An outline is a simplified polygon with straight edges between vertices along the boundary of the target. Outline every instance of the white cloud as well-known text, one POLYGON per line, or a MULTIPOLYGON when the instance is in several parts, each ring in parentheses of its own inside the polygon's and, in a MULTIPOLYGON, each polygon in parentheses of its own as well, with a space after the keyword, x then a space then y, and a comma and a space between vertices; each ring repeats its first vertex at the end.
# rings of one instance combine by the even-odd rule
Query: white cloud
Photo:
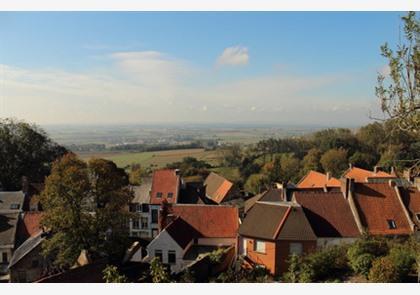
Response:
POLYGON ((234 47, 229 47, 225 49, 219 57, 217 61, 218 66, 219 65, 226 65, 235 66, 244 65, 248 64, 249 60, 248 48, 241 46, 232 46, 234 47))
POLYGON ((348 77, 341 79, 336 76, 312 76, 277 74, 258 75, 246 78, 218 81, 218 74, 208 69, 195 68, 189 63, 155 51, 119 52, 111 54, 101 68, 83 72, 67 71, 56 69, 27 69, 0 64, 0 117, 11 116, 42 124, 59 123, 131 123, 154 122, 213 122, 262 121, 266 122, 311 123, 357 122, 366 117, 366 110, 371 102, 368 98, 357 98, 343 90, 339 100, 334 93, 329 92, 332 87, 344 87, 350 83, 348 77), (335 112, 331 112, 331 107, 335 108, 335 112))

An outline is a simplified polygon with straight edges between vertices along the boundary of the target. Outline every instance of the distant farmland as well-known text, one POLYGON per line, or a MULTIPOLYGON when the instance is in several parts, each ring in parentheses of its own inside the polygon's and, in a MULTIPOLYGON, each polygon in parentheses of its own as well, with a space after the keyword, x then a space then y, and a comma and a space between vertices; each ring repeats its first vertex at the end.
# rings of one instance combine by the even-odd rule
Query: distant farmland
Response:
POLYGON ((105 158, 113 161, 120 167, 124 168, 134 163, 139 164, 143 167, 151 167, 157 168, 164 167, 168 164, 179 161, 186 157, 193 157, 199 160, 203 160, 211 164, 216 166, 220 165, 221 156, 219 151, 207 151, 203 149, 182 149, 180 150, 174 150, 150 152, 115 152, 93 153, 79 153, 80 157, 85 160, 88 160, 92 158, 105 158))

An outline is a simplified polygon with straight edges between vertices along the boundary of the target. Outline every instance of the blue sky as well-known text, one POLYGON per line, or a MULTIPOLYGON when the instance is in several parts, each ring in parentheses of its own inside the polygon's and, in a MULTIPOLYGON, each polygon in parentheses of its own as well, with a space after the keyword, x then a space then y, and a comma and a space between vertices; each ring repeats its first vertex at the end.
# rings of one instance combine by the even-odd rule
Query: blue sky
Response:
POLYGON ((386 71, 386 60, 380 56, 379 47, 386 41, 395 46, 398 39, 401 12, 294 12, 213 12, 164 13, 112 12, 76 12, 46 13, 26 12, 10 13, 2 12, 0 16, 0 56, 2 88, 0 116, 12 116, 41 124, 74 123, 216 122, 220 123, 245 122, 340 125, 358 125, 368 122, 368 112, 377 110, 374 89, 377 71, 386 71))

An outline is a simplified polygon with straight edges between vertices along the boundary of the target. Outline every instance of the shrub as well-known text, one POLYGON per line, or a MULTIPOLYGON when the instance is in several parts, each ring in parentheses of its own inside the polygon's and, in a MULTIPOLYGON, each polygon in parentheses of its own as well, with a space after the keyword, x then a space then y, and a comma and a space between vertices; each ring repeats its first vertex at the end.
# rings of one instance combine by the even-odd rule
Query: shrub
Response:
POLYGON ((283 281, 291 283, 295 283, 299 282, 300 272, 300 266, 301 260, 298 255, 292 254, 289 258, 288 262, 289 266, 288 270, 283 276, 283 281))
POLYGON ((359 240, 358 240, 349 247, 347 253, 348 260, 351 267, 355 273, 361 274, 367 277, 371 266, 374 259, 378 257, 385 256, 388 252, 388 247, 387 243, 385 239, 379 238, 365 237, 359 240))
POLYGON ((103 270, 102 275, 103 273, 103 279, 104 279, 106 283, 125 283, 128 281, 126 277, 125 276, 120 274, 116 266, 111 265, 107 265, 107 267, 103 270))
POLYGON ((372 266, 369 272, 368 279, 373 282, 380 283, 387 283, 398 282, 398 278, 397 269, 392 260, 389 256, 384 257, 378 258, 373 261, 372 266))
POLYGON ((409 274, 413 269, 416 262, 416 253, 408 245, 404 244, 395 244, 391 249, 389 254, 389 258, 395 266, 398 277, 398 281, 402 282, 402 281, 406 280, 409 274))

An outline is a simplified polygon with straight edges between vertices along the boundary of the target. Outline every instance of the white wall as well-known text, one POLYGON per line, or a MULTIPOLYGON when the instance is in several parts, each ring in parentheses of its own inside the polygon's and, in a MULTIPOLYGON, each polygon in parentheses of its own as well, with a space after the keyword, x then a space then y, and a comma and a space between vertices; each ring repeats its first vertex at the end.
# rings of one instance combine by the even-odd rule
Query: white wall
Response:
POLYGON ((318 238, 317 241, 317 248, 321 248, 329 246, 337 245, 348 244, 352 243, 358 239, 356 238, 318 238))
MULTIPOLYGON (((184 254, 184 250, 177 244, 167 232, 168 231, 164 230, 152 241, 147 247, 148 256, 147 259, 150 262, 154 258, 155 250, 161 250, 163 255, 162 263, 168 264, 168 251, 170 250, 175 251, 176 255, 176 263, 171 266, 171 272, 179 272, 186 263, 182 259, 184 254)), ((189 247, 187 245, 186 249, 189 247)))

